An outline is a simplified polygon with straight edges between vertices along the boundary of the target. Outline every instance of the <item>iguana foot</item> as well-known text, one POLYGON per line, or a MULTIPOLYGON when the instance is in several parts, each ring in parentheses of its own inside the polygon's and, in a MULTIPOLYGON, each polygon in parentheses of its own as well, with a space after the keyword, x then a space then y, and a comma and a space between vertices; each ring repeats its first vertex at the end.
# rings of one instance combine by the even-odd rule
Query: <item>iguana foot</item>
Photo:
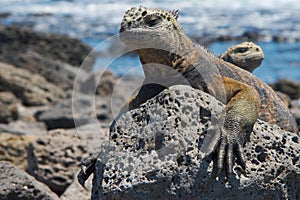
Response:
POLYGON ((202 145, 200 149, 200 153, 203 159, 215 153, 215 161, 214 165, 216 173, 216 180, 218 180, 221 175, 223 169, 225 169, 226 176, 226 180, 229 184, 232 177, 233 165, 235 160, 240 165, 242 173, 245 173, 246 165, 245 157, 243 151, 244 135, 236 132, 232 132, 228 130, 224 127, 218 127, 221 125, 216 125, 218 128, 208 131, 205 137, 202 145))
POLYGON ((241 166, 243 172, 246 168, 246 164, 245 157, 243 151, 243 144, 244 138, 242 138, 241 134, 237 133, 230 133, 226 128, 222 128, 221 135, 218 148, 217 151, 217 176, 219 177, 223 168, 225 168, 222 166, 225 166, 226 177, 227 181, 230 181, 232 175, 233 169, 233 165, 236 158, 237 163, 241 166))
POLYGON ((245 157, 243 153, 243 146, 248 139, 258 116, 257 108, 259 108, 260 102, 259 94, 250 87, 231 79, 223 78, 226 91, 228 95, 228 101, 221 117, 217 119, 212 119, 214 130, 212 131, 208 131, 203 141, 200 151, 202 158, 215 152, 217 156, 215 165, 217 168, 217 175, 219 176, 222 170, 225 169, 227 181, 230 181, 233 170, 233 165, 235 161, 241 166, 242 172, 246 169, 245 157))
POLYGON ((81 161, 81 169, 78 175, 77 174, 77 179, 80 184, 85 188, 85 182, 89 177, 95 170, 95 165, 97 158, 95 155, 92 155, 88 157, 81 161))

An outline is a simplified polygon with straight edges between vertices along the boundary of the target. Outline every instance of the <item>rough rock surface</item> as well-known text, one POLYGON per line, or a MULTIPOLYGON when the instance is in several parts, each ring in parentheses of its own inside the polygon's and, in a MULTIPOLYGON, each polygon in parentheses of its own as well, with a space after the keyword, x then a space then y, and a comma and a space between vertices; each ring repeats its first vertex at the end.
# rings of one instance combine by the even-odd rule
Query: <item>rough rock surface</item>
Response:
POLYGON ((117 80, 117 78, 112 71, 108 70, 100 70, 96 72, 91 74, 87 78, 87 79, 82 82, 80 86, 80 90, 82 93, 89 94, 98 94, 101 96, 111 96, 111 95, 113 92, 114 87, 117 80))
POLYGON ((99 141, 108 141, 109 139, 109 128, 105 128, 101 127, 101 123, 97 122, 96 123, 92 123, 88 124, 78 127, 75 129, 69 129, 65 130, 66 134, 75 136, 79 138, 81 143, 88 153, 92 154, 98 152, 100 147, 99 141))
POLYGON ((18 112, 18 120, 21 120, 27 122, 35 122, 37 121, 36 116, 36 114, 49 109, 49 108, 53 106, 54 105, 37 106, 26 106, 22 104, 17 104, 18 112))
POLYGON ((296 99, 300 98, 300 83, 290 80, 285 79, 281 79, 275 83, 270 85, 275 91, 279 91, 284 93, 288 95, 291 99, 296 99))
POLYGON ((0 94, 0 102, 7 105, 16 104, 20 102, 17 98, 12 92, 8 91, 1 91, 0 94))
MULTIPOLYGON (((8 26, 0 25, 0 61, 11 64, 19 68, 23 68, 35 74, 40 74, 48 81, 63 89, 72 89, 75 77, 79 66, 83 66, 81 73, 83 73, 92 69, 96 56, 92 52, 92 48, 77 39, 72 38, 66 35, 40 33, 29 29, 21 28, 17 26, 8 26), (84 65, 80 64, 84 63, 84 65)), ((82 77, 80 76, 76 78, 82 77)))
MULTIPOLYGON (((35 113, 38 112, 48 109, 50 105, 44 106, 39 106, 37 107, 33 106, 27 107, 20 103, 12 103, 12 105, 16 108, 17 116, 18 119, 10 122, 6 124, 2 123, 0 123, 0 133, 3 132, 11 133, 17 135, 33 135, 37 136, 46 135, 47 131, 46 126, 43 122, 37 122, 35 117, 35 113)), ((17 98, 14 96, 13 94, 14 98, 17 98)), ((14 102, 13 99, 12 102, 14 102)), ((1 97, 1 92, 0 95, 1 97)))
POLYGON ((90 74, 84 81, 78 83, 78 91, 85 94, 92 95, 96 94, 97 96, 104 97, 110 97, 110 103, 109 107, 111 107, 114 114, 118 114, 121 108, 128 100, 132 95, 142 84, 144 77, 140 76, 133 75, 129 73, 121 77, 118 77, 109 70, 100 70, 90 74))
POLYGON ((300 97, 299 99, 291 101, 291 113, 295 116, 296 120, 299 130, 300 132, 300 97))
POLYGON ((225 175, 221 174, 218 182, 215 178, 215 170, 210 158, 202 160, 199 151, 203 143, 205 135, 213 133, 215 126, 211 126, 213 121, 219 118, 223 105, 209 95, 186 86, 174 86, 164 91, 136 109, 122 115, 111 128, 111 143, 104 147, 97 161, 93 184, 92 199, 242 199, 300 199, 300 162, 299 158, 300 150, 299 135, 281 130, 278 126, 269 124, 258 120, 245 146, 244 151, 247 163, 246 176, 241 172, 241 168, 235 162, 234 169, 234 176, 231 181, 231 186, 225 183, 225 175))
POLYGON ((61 200, 90 200, 91 198, 92 179, 91 177, 87 180, 85 186, 87 188, 81 187, 83 186, 79 184, 76 177, 77 177, 77 172, 75 177, 74 175, 74 180, 73 182, 60 197, 61 200))
POLYGON ((0 94, 0 123, 8 123, 13 120, 16 120, 18 117, 18 112, 16 104, 19 103, 18 99, 16 98, 14 94, 8 91, 1 91, 0 94))
POLYGON ((41 76, 37 74, 32 74, 26 70, 9 65, 5 63, 0 63, 0 90, 10 91, 14 93, 14 95, 21 99, 24 104, 30 106, 34 106, 45 105, 56 102, 61 99, 66 97, 66 93, 62 90, 54 85, 48 82, 41 76))
POLYGON ((57 200, 59 199, 57 195, 51 191, 48 187, 43 184, 39 182, 33 177, 11 164, 5 161, 0 161, 0 199, 3 200, 42 200, 40 199, 47 200, 57 200))
POLYGON ((36 137, 34 136, 16 135, 9 133, 0 133, 0 160, 4 161, 8 161, 12 163, 21 169, 25 170, 28 166, 27 161, 27 149, 29 145, 29 143, 35 139, 36 137))
POLYGON ((56 194, 61 195, 70 184, 72 183, 74 174, 78 171, 79 165, 83 157, 87 156, 86 152, 77 136, 78 135, 71 135, 67 134, 64 130, 54 130, 49 132, 47 136, 41 137, 34 141, 30 143, 28 150, 28 167, 27 171, 32 175, 38 180, 44 183, 50 187, 56 194))
POLYGON ((288 108, 291 108, 292 104, 291 106, 291 100, 292 102, 291 98, 286 94, 278 91, 276 93, 283 102, 288 108))
POLYGON ((0 124, 0 132, 6 132, 11 133, 17 135, 33 135, 38 136, 45 135, 47 131, 46 128, 45 124, 41 122, 17 120, 18 121, 13 121, 7 124, 0 124))
MULTIPOLYGON (((37 73, 41 75, 48 81, 64 89, 72 89, 78 68, 76 68, 73 66, 67 63, 65 63, 59 60, 54 60, 43 56, 33 51, 29 50, 27 50, 27 51, 20 55, 20 60, 21 60, 18 65, 22 64, 22 66, 18 66, 24 68, 33 73, 37 73)), ((83 74, 84 77, 84 71, 81 71, 82 75, 83 74)), ((82 76, 79 76, 76 78, 80 78, 82 76)))
POLYGON ((16 115, 17 117, 17 112, 14 112, 14 110, 16 111, 15 107, 13 108, 11 108, 1 102, 0 103, 0 123, 7 123, 17 118, 16 115))
POLYGON ((37 114, 37 119, 46 123, 48 129, 65 128, 72 128, 76 127, 93 122, 99 121, 103 126, 107 126, 112 119, 112 115, 110 111, 110 97, 96 97, 92 95, 90 96, 86 96, 78 93, 77 95, 73 95, 73 97, 65 100, 62 102, 58 103, 53 107, 48 110, 42 111, 37 114))
MULTIPOLYGON (((72 38, 66 35, 52 34, 38 33, 33 31, 29 29, 21 28, 17 26, 8 26, 0 25, 0 60, 17 66, 18 67, 24 67, 30 69, 34 69, 29 66, 22 65, 27 63, 22 60, 22 55, 26 52, 30 51, 39 54, 43 57, 52 60, 58 60, 70 64, 74 66, 80 66, 89 53, 91 52, 92 48, 82 43, 80 40, 72 38)), ((87 68, 88 71, 92 69, 95 57, 94 56, 90 56, 87 58, 91 60, 85 60, 90 68, 87 68)))

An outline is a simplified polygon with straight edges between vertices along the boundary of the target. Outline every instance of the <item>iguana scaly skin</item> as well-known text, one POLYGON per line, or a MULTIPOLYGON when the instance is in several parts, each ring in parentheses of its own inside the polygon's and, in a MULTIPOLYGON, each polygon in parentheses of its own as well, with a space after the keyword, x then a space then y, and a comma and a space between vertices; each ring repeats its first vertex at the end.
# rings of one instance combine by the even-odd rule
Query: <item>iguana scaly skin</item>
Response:
MULTIPOLYGON (((214 55, 201 46, 191 41, 182 31, 177 21, 178 11, 168 11, 157 9, 150 9, 143 7, 132 8, 126 12, 121 23, 120 34, 120 38, 126 45, 130 49, 136 51, 139 55, 145 75, 145 80, 143 86, 131 97, 127 106, 128 109, 133 109, 156 95, 169 86, 177 84, 188 84, 195 88, 205 91, 214 96, 226 105, 223 117, 218 121, 219 123, 213 135, 209 135, 204 141, 200 151, 202 158, 217 150, 217 167, 219 172, 223 169, 224 161, 226 165, 227 178, 232 172, 232 168, 235 156, 242 167, 246 168, 245 159, 243 153, 243 147, 246 133, 251 131, 257 118, 279 125, 283 129, 296 132, 297 128, 295 120, 287 108, 271 88, 252 74, 228 62, 226 62, 214 55)), ((82 163, 82 169, 78 176, 79 181, 83 186, 85 181, 94 170, 96 157, 91 157, 86 159, 82 163)), ((127 109, 125 105, 123 112, 127 109)))
MULTIPOLYGON (((220 58, 237 66, 241 68, 250 72, 251 72, 255 69, 260 65, 264 58, 264 54, 262 49, 257 45, 251 42, 245 42, 229 47, 225 53, 219 56, 220 58)), ((285 105, 289 108, 291 107, 291 100, 288 95, 278 91, 275 92, 285 105)))
POLYGON ((257 45, 251 42, 243 42, 243 43, 229 47, 225 53, 220 56, 222 59, 250 72, 251 72, 259 66, 264 58, 264 54, 261 48, 257 45))
POLYGON ((125 43, 128 48, 137 52, 143 65, 145 77, 144 84, 136 95, 132 97, 129 103, 129 109, 135 108, 156 95, 164 89, 175 84, 188 84, 195 88, 203 90, 214 96, 226 105, 223 124, 220 128, 219 136, 208 144, 205 149, 202 149, 204 156, 208 155, 217 149, 218 153, 218 169, 221 170, 225 159, 226 167, 228 174, 231 174, 234 157, 235 155, 242 167, 245 167, 245 161, 242 148, 247 130, 252 130, 254 124, 257 118, 277 125, 286 130, 296 132, 297 129, 295 120, 289 110, 271 88, 252 74, 215 56, 200 45, 196 44, 184 34, 177 21, 178 11, 168 11, 157 9, 150 9, 143 7, 132 8, 125 13, 120 30, 120 40, 125 43))

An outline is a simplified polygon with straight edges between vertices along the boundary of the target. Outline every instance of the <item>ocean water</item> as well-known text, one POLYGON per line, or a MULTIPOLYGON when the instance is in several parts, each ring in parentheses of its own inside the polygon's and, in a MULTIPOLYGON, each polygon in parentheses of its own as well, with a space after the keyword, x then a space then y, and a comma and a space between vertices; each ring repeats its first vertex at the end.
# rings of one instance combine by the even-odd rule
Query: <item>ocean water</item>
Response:
MULTIPOLYGON (((211 37, 216 37, 224 35, 239 36, 247 31, 255 31, 263 36, 263 40, 258 42, 265 53, 265 59, 262 64, 254 73, 260 78, 268 83, 273 82, 281 78, 286 78, 300 81, 300 5, 298 0, 275 0, 263 1, 241 0, 180 1, 144 0, 128 0, 122 1, 110 0, 6 0, 0 0, 0 23, 3 24, 17 24, 26 27, 30 27, 38 31, 45 32, 51 32, 67 34, 80 39, 90 45, 97 48, 95 50, 100 52, 99 57, 95 65, 95 69, 104 67, 115 57, 104 53, 114 44, 107 42, 110 37, 118 33, 120 23, 123 15, 126 10, 134 6, 158 7, 171 10, 180 9, 180 14, 179 21, 183 29, 188 35, 199 38, 210 36, 211 37), (287 42, 276 43, 270 39, 275 36, 287 38, 287 42)), ((133 73, 142 73, 139 62, 137 57, 131 56, 121 56, 114 61, 109 67, 120 76, 134 68, 133 73)), ((208 47, 217 54, 223 53, 228 47, 237 43, 219 42, 214 42, 208 47)))

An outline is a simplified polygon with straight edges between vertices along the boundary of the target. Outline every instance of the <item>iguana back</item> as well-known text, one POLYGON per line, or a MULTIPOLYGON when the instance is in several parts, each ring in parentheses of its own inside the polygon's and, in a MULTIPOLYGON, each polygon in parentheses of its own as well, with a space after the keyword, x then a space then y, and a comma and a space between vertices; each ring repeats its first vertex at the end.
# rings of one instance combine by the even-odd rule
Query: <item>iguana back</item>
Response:
MULTIPOLYGON (((177 21, 178 11, 168 11, 157 9, 150 9, 142 7, 129 9, 124 15, 120 31, 120 38, 127 46, 138 53, 142 63, 147 82, 165 80, 166 86, 181 83, 180 81, 173 81, 176 73, 180 73, 184 78, 192 87, 204 90, 222 101, 220 86, 221 82, 216 81, 220 78, 229 78, 245 84, 254 88, 258 92, 261 103, 258 112, 258 118, 264 121, 275 124, 288 131, 297 132, 297 127, 295 119, 289 110, 274 91, 265 83, 252 74, 247 71, 242 69, 219 58, 200 45, 195 43, 184 34, 177 21), (169 66, 167 67, 161 67, 160 65, 169 66)), ((139 104, 158 93, 161 89, 149 89, 140 97, 146 96, 148 97, 135 104, 139 104)), ((226 104, 228 99, 225 97, 223 101, 226 104)))

